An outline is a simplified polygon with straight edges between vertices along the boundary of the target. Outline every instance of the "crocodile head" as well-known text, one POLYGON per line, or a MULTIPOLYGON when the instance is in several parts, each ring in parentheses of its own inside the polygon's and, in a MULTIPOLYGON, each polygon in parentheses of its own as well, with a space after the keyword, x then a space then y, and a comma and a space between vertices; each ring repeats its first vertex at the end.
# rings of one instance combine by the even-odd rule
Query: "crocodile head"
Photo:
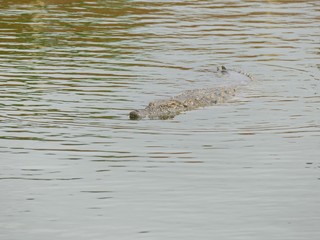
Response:
POLYGON ((145 113, 144 115, 143 110, 134 110, 129 113, 129 118, 132 120, 136 120, 141 119, 145 117, 145 113))

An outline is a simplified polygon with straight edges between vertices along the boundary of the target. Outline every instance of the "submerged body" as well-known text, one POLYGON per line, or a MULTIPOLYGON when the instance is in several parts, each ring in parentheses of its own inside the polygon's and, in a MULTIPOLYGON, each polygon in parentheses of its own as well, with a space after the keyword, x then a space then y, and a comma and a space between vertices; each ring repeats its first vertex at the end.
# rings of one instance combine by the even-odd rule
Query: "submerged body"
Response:
POLYGON ((131 111, 129 115, 130 119, 140 119, 144 118, 157 119, 167 119, 172 118, 179 114, 183 112, 188 111, 202 107, 211 106, 216 104, 225 102, 234 96, 236 91, 238 87, 251 81, 252 77, 248 74, 238 71, 232 70, 228 70, 223 66, 217 70, 217 74, 219 78, 223 78, 226 82, 225 86, 202 89, 188 90, 178 95, 168 99, 162 100, 157 100, 149 103, 149 104, 145 109, 135 110, 131 111))

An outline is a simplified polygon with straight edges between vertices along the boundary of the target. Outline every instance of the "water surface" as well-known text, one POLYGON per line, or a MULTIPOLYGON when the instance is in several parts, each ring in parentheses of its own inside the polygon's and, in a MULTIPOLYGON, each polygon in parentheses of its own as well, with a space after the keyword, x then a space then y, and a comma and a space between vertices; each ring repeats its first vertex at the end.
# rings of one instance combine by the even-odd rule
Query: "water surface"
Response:
POLYGON ((285 240, 318 240, 320 235, 320 161, 319 58, 320 22, 318 1, 279 0, 275 1, 205 1, 115 0, 111 1, 41 0, 2 0, 0 8, 0 191, 0 239, 100 239, 158 239, 285 240), (152 120, 130 121, 127 114, 130 110, 146 106, 149 101, 172 96, 184 90, 209 86, 217 83, 212 81, 212 71, 220 64, 242 69, 253 74, 256 80, 243 88, 231 102, 186 113, 165 121, 152 120))

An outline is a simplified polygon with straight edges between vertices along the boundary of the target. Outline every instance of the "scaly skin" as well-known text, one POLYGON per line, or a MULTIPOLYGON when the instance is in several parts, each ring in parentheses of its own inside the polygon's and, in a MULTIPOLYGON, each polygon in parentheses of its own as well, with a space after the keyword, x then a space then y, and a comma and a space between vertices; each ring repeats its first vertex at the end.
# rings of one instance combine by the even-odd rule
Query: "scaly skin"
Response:
POLYGON ((227 86, 216 87, 212 88, 189 90, 185 91, 182 93, 169 99, 163 100, 157 100, 149 103, 149 105, 144 109, 134 110, 129 113, 129 118, 133 120, 141 119, 147 117, 150 119, 166 119, 173 118, 177 115, 183 112, 193 110, 199 108, 213 105, 226 102, 235 95, 237 88, 242 85, 249 82, 253 78, 248 74, 246 74, 239 71, 232 70, 228 70, 223 66, 218 68, 217 75, 223 78, 228 82, 227 86))

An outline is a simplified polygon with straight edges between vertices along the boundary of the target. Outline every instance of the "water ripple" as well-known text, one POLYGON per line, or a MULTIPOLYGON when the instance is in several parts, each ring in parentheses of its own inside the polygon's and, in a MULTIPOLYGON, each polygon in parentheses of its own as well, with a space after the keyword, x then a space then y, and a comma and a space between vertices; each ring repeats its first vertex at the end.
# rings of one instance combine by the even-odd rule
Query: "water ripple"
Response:
POLYGON ((114 239, 140 239, 142 235, 154 239, 211 239, 213 235, 218 239, 299 239, 317 240, 319 235, 319 202, 319 148, 320 144, 319 95, 319 1, 278 0, 214 1, 110 0, 106 1, 86 0, 7 0, 0 3, 0 150, 1 168, 0 173, 2 213, 0 238, 7 239, 104 239, 109 236, 114 239), (242 69, 252 74, 256 80, 242 89, 231 102, 186 113, 165 121, 129 121, 128 114, 129 110, 142 108, 155 99, 168 98, 185 90, 205 87, 221 83, 213 79, 213 71, 221 64, 242 69))

